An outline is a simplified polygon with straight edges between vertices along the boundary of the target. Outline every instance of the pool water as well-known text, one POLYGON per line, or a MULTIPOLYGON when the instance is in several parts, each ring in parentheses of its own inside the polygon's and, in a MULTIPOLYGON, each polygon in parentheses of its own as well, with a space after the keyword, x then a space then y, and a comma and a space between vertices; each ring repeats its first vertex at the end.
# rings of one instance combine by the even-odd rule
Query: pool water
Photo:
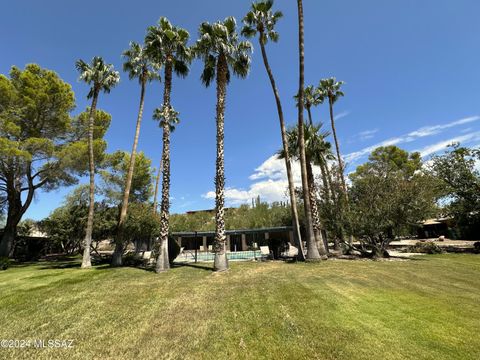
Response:
MULTIPOLYGON (((231 252, 227 252, 227 259, 235 261, 246 260, 250 260, 257 259, 261 257, 261 251, 257 250, 258 251, 247 251, 231 252)), ((175 260, 177 262, 188 262, 195 261, 195 251, 184 251, 184 253, 178 256, 175 260)), ((208 252, 197 252, 197 261, 202 262, 213 261, 215 254, 208 252)))

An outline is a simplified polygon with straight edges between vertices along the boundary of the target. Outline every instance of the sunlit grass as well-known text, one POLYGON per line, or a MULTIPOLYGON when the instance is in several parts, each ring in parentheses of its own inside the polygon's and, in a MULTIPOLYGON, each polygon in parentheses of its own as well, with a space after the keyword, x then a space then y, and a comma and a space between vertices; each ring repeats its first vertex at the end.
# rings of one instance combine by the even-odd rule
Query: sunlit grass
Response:
POLYGON ((473 255, 422 256, 416 260, 397 262, 349 261, 330 261, 318 264, 288 264, 280 262, 254 263, 233 263, 230 271, 221 274, 211 273, 208 264, 197 267, 179 267, 160 275, 139 269, 98 267, 91 270, 80 270, 71 263, 42 263, 14 267, 0 274, 0 339, 74 339, 73 349, 0 349, 0 358, 13 359, 59 358, 78 359, 134 359, 138 358, 205 359, 243 358, 248 359, 302 359, 307 358, 330 359, 479 359, 480 353, 480 257, 473 255))

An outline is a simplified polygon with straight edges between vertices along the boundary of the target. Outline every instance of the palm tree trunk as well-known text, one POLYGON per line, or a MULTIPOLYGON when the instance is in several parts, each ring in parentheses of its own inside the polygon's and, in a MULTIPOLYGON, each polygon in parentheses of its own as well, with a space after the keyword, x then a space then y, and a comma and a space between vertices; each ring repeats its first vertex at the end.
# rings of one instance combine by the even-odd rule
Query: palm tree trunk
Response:
POLYGON ((330 96, 329 99, 329 106, 330 116, 332 131, 334 138, 339 169, 339 178, 341 182, 344 195, 345 198, 348 204, 348 196, 346 184, 344 176, 344 168, 342 159, 340 153, 339 147, 339 143, 337 138, 334 118, 333 111, 333 101, 330 96))
POLYGON ((89 120, 88 140, 89 160, 89 203, 86 232, 84 240, 84 250, 81 268, 91 268, 91 256, 90 249, 92 240, 94 209, 94 203, 95 199, 94 195, 95 187, 95 166, 94 161, 93 138, 94 124, 99 90, 95 90, 93 95, 92 104, 90 109, 89 120))
POLYGON ((154 196, 153 209, 154 214, 158 213, 157 212, 157 203, 159 184, 160 180, 162 172, 163 172, 163 149, 162 151, 162 155, 160 161, 159 167, 156 179, 155 186, 154 196))
POLYGON ((298 114, 298 127, 299 135, 298 135, 300 159, 301 173, 304 201, 306 229, 307 253, 307 259, 312 260, 317 260, 321 259, 315 240, 312 223, 312 219, 309 188, 308 183, 305 151, 303 109, 304 105, 303 101, 304 83, 304 30, 303 7, 302 0, 297 0, 299 29, 299 71, 298 114))
POLYGON ((304 255, 302 237, 301 237, 297 204, 295 192, 295 188, 291 166, 289 149, 283 112, 279 94, 273 74, 269 64, 264 44, 261 40, 264 34, 260 34, 259 40, 263 59, 266 70, 269 77, 274 96, 276 101, 277 109, 280 125, 282 141, 285 157, 285 161, 288 183, 289 192, 291 208, 295 237, 297 240, 297 245, 301 251, 299 251, 299 260, 305 261, 304 255))
MULTIPOLYGON (((329 209, 328 215, 330 219, 333 219, 333 215, 330 210, 334 208, 332 206, 336 204, 335 194, 333 192, 331 180, 331 175, 328 168, 328 165, 324 156, 321 154, 320 160, 320 164, 322 180, 324 188, 323 192, 325 197, 325 201, 328 206, 327 209, 329 209)), ((340 249, 336 231, 335 231, 333 237, 334 247, 335 251, 340 249)))
MULTIPOLYGON (((334 138, 339 169, 339 173, 338 175, 342 185, 343 198, 345 202, 345 206, 341 206, 340 208, 342 219, 344 218, 345 209, 350 210, 349 202, 348 193, 344 176, 344 167, 339 148, 339 143, 337 138, 335 125, 333 111, 333 99, 329 96, 329 106, 330 116, 332 131, 334 138)), ((350 233, 348 242, 351 244, 353 241, 353 235, 350 233)), ((343 227, 341 231, 343 235, 343 227)))
POLYGON ((328 253, 323 239, 321 222, 318 210, 317 197, 317 191, 311 163, 311 159, 307 157, 307 175, 308 179, 310 196, 310 200, 312 212, 312 222, 316 244, 320 255, 326 257, 327 253, 328 253))
POLYGON ((172 61, 167 59, 165 67, 165 83, 163 104, 165 115, 163 126, 163 141, 162 160, 163 166, 162 189, 162 193, 160 213, 160 242, 159 251, 156 263, 156 273, 167 271, 170 267, 168 253, 169 218, 170 196, 170 117, 170 100, 172 81, 172 61))
POLYGON ((310 126, 313 126, 313 121, 311 111, 311 107, 307 107, 307 111, 308 115, 309 123, 310 126))
POLYGON ((143 112, 146 81, 143 79, 141 83, 141 92, 139 110, 138 112, 134 140, 132 148, 127 176, 119 219, 117 226, 117 235, 115 241, 116 247, 114 252, 115 256, 112 260, 112 265, 117 266, 122 266, 122 258, 124 247, 124 226, 127 214, 130 192, 135 164, 137 147, 140 131, 143 112))
POLYGON ((319 165, 320 167, 322 180, 323 186, 324 199, 327 204, 330 204, 330 186, 329 181, 327 175, 327 171, 326 167, 329 166, 325 164, 325 161, 323 155, 320 155, 320 161, 319 165))
POLYGON ((224 192, 225 182, 224 153, 224 116, 226 96, 227 72, 227 64, 225 56, 220 54, 217 64, 217 89, 216 124, 217 131, 216 138, 217 142, 216 157, 216 174, 215 178, 216 194, 216 207, 215 224, 216 228, 214 246, 215 255, 214 262, 214 271, 224 271, 228 269, 228 261, 226 253, 226 239, 225 230, 224 207, 225 196, 224 192))

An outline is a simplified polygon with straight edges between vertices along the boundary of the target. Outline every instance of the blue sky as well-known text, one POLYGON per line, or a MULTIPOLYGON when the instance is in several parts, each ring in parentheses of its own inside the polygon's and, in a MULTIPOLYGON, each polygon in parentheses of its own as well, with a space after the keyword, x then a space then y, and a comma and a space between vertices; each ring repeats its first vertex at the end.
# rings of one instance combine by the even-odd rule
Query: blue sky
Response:
MULTIPOLYGON (((305 24, 306 84, 317 84, 319 79, 332 76, 345 81, 345 97, 336 104, 338 136, 350 170, 363 161, 376 145, 395 144, 408 150, 420 150, 426 157, 443 149, 453 139, 468 145, 480 145, 480 31, 478 27, 479 1, 475 0, 364 0, 340 0, 334 1, 304 0, 305 24)), ((102 56, 120 70, 122 62, 120 55, 131 40, 142 41, 147 27, 156 23, 160 16, 166 16, 175 24, 185 28, 191 33, 191 44, 196 40, 198 25, 203 21, 214 21, 233 15, 239 23, 249 7, 250 1, 198 0, 154 1, 83 1, 79 3, 58 0, 30 1, 2 2, 0 73, 6 74, 12 65, 21 66, 33 62, 54 70, 66 81, 72 84, 77 100, 76 114, 87 106, 87 86, 78 82, 74 64, 78 58, 88 60, 95 55, 102 56)), ((285 195, 284 165, 271 157, 281 145, 275 105, 256 41, 255 40, 251 72, 246 80, 233 80, 228 88, 225 136, 225 151, 228 204, 237 205, 259 195, 266 200, 279 200, 285 195)), ((172 101, 182 120, 172 138, 172 212, 209 208, 215 204, 212 196, 215 160, 215 87, 205 89, 199 80, 201 64, 196 60, 187 79, 174 78, 172 101)), ((296 111, 292 97, 298 86, 296 1, 277 0, 275 6, 285 14, 278 26, 280 41, 267 48, 283 101, 286 117, 290 124, 295 123, 296 111)), ((121 83, 108 95, 101 96, 98 106, 112 114, 112 125, 106 137, 109 151, 121 149, 130 151, 138 105, 139 85, 122 73, 121 83)), ((161 131, 151 117, 154 108, 162 103, 162 84, 154 83, 148 87, 139 148, 158 165, 161 149, 161 131)), ((39 192, 26 217, 38 219, 46 217, 72 188, 65 188, 49 193, 39 192)), ((327 106, 321 106, 313 111, 315 121, 325 121, 328 129, 327 106)))

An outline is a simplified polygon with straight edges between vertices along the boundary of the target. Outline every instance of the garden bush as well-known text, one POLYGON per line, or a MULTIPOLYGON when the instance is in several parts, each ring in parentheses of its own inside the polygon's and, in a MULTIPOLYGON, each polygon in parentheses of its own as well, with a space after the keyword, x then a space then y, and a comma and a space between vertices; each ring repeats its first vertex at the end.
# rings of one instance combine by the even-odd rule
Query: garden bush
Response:
POLYGON ((9 267, 10 263, 10 259, 6 257, 0 257, 0 272, 1 270, 5 270, 9 267))
POLYGON ((445 252, 443 249, 436 244, 432 242, 417 242, 414 246, 410 246, 408 250, 409 250, 409 252, 417 253, 436 254, 440 254, 445 252))
POLYGON ((480 241, 478 241, 474 243, 474 253, 476 254, 480 254, 480 241))

